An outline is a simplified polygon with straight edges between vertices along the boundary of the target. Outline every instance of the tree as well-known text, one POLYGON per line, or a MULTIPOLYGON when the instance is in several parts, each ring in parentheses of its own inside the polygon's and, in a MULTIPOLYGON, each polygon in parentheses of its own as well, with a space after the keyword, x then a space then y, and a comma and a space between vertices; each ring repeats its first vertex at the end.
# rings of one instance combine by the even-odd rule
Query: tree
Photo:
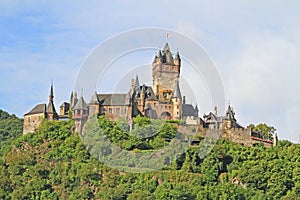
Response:
POLYGON ((251 125, 249 126, 253 128, 252 130, 259 133, 263 136, 264 139, 268 139, 269 140, 273 139, 274 134, 276 130, 273 126, 268 126, 268 125, 264 123, 261 123, 255 126, 251 125))

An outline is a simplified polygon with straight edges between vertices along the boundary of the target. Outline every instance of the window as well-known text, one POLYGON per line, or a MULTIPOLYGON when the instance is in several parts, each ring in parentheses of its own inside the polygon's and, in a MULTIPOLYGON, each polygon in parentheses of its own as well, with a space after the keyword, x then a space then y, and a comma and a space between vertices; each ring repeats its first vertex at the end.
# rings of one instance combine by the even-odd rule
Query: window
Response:
POLYGON ((112 108, 109 108, 108 112, 111 113, 112 113, 112 108))
POLYGON ((28 117, 28 123, 30 123, 30 117, 28 117))
POLYGON ((116 113, 119 114, 120 112, 120 108, 118 106, 116 109, 116 113))

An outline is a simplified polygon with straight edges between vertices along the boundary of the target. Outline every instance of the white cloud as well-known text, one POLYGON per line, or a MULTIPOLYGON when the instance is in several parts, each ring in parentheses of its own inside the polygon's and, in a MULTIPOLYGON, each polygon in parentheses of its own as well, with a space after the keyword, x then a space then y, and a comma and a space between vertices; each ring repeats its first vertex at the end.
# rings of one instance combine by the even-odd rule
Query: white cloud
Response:
POLYGON ((242 36, 240 39, 243 46, 240 52, 231 58, 231 63, 228 63, 226 75, 227 88, 228 95, 239 108, 238 112, 241 118, 249 121, 260 122, 267 122, 277 127, 281 138, 289 138, 295 142, 299 136, 294 134, 292 126, 296 130, 295 123, 300 120, 300 94, 296 91, 300 91, 300 81, 299 77, 300 71, 300 58, 297 54, 300 50, 300 40, 296 36, 300 29, 294 29, 293 32, 276 34, 268 32, 264 32, 246 35, 242 36))

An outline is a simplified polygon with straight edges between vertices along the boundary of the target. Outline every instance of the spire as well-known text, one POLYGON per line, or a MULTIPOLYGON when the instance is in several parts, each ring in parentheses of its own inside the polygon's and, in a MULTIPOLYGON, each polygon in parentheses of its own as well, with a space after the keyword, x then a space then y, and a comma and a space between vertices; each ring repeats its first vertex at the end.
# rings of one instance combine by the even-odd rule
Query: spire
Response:
POLYGON ((136 78, 134 88, 135 91, 139 91, 140 87, 140 85, 139 80, 137 75, 136 78))
POLYGON ((95 103, 93 104, 98 103, 99 103, 98 96, 96 92, 95 91, 91 98, 90 103, 95 103))
POLYGON ((173 98, 177 98, 181 99, 181 93, 179 85, 179 81, 177 79, 175 88, 173 98))
POLYGON ((199 110, 197 105, 196 103, 195 110, 198 114, 198 112, 199 110))
POLYGON ((229 120, 231 120, 235 121, 235 114, 232 107, 229 105, 231 104, 229 104, 227 109, 225 117, 229 120))
POLYGON ((70 103, 71 103, 73 99, 73 95, 74 95, 72 90, 70 97, 70 103))
POLYGON ((54 100, 53 89, 53 80, 51 80, 51 84, 49 98, 49 102, 47 106, 46 111, 48 115, 48 119, 53 120, 53 119, 57 119, 57 115, 56 110, 54 105, 54 101, 52 100, 54 100))
POLYGON ((163 50, 164 52, 169 51, 170 51, 170 49, 167 41, 166 43, 163 50))
POLYGON ((195 110, 195 117, 198 117, 199 110, 197 105, 196 103, 195 110))
POLYGON ((174 64, 174 62, 172 54, 169 47, 168 43, 166 43, 164 48, 163 51, 163 58, 162 56, 163 63, 170 64, 174 64))
POLYGON ((157 57, 160 58, 162 57, 161 49, 160 51, 159 49, 157 57))
POLYGON ((176 59, 180 60, 180 56, 178 50, 175 57, 175 59, 176 59))
POLYGON ((78 101, 77 97, 77 93, 72 91, 71 93, 70 100, 70 108, 73 108, 77 102, 78 101))
POLYGON ((53 101, 54 97, 53 92, 53 80, 51 80, 51 86, 50 90, 49 101, 53 101))

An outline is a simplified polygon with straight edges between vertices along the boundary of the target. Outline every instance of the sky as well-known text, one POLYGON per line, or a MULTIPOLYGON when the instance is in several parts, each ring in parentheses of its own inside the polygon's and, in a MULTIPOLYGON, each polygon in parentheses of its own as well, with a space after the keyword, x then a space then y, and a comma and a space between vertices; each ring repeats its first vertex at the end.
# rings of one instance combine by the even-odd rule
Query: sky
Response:
MULTIPOLYGON (((3 0, 0 3, 0 104, 0 108, 21 117, 38 103, 47 103, 52 78, 54 82, 55 99, 56 109, 64 101, 68 101, 78 73, 83 62, 95 47, 113 36, 125 31, 146 27, 155 27, 177 31, 191 38, 201 46, 218 69, 223 82, 226 98, 234 108, 238 122, 245 126, 251 123, 266 123, 275 127, 280 139, 287 139, 293 142, 298 142, 300 135, 300 55, 300 14, 299 10, 300 2, 296 0, 246 0, 242 1, 234 0, 228 0, 144 1, 131 0, 89 1, 83 1, 3 0)), ((155 52, 150 52, 153 56, 140 57, 140 65, 151 64, 155 52)), ((214 109, 212 105, 200 108, 200 116, 214 109)), ((96 90, 103 91, 108 90, 109 84, 104 83, 96 90)), ((226 111, 219 110, 220 115, 226 111)), ((192 99, 188 100, 195 104, 192 99)))

